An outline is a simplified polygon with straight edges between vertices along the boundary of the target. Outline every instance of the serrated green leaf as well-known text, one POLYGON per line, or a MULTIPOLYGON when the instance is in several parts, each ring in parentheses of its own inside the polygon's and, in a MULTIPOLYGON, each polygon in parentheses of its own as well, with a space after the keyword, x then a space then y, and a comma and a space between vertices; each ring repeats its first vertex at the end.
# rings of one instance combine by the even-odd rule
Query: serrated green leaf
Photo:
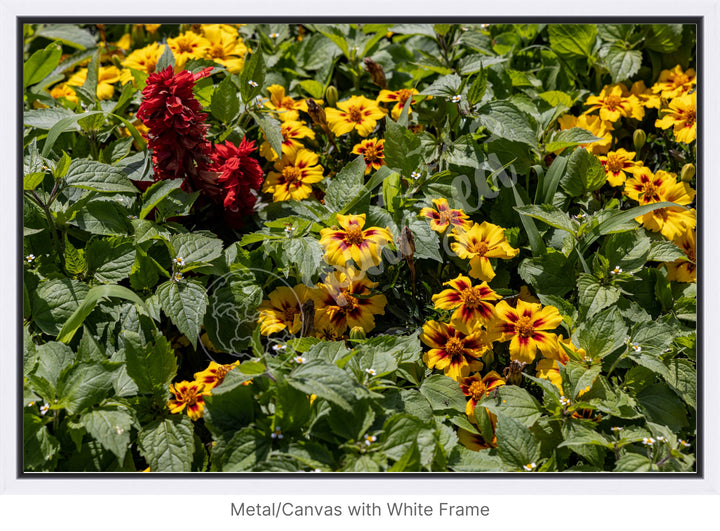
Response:
POLYGON ((618 45, 613 45, 608 47, 605 53, 605 61, 614 83, 619 83, 631 79, 640 69, 642 62, 642 53, 638 50, 630 50, 618 45))
POLYGON ((569 265, 567 258, 561 252, 549 252, 544 255, 524 260, 518 268, 518 273, 522 279, 533 287, 539 293, 545 295, 553 295, 562 297, 574 288, 573 280, 572 276, 567 274, 569 265))
POLYGON ((137 193, 137 189, 121 170, 113 166, 86 159, 75 159, 71 163, 65 178, 64 182, 67 186, 107 193, 108 192, 114 193, 121 192, 137 193))
POLYGON ((164 199, 175 190, 180 188, 185 180, 183 179, 171 179, 159 181, 150 186, 143 194, 142 201, 143 206, 138 217, 141 219, 145 219, 152 210, 164 199))
POLYGON ((82 302, 90 289, 87 285, 75 280, 65 279, 54 279, 41 283, 33 294, 33 321, 43 332, 55 336, 60 330, 61 324, 71 317, 82 302))
POLYGON ((385 435, 382 445, 385 454, 392 459, 399 460, 403 457, 413 444, 417 445, 420 452, 420 461, 423 466, 431 463, 437 442, 435 432, 426 424, 419 419, 409 414, 399 413, 389 418, 382 427, 385 435))
POLYGON ((223 453, 222 472, 240 472, 252 470, 253 467, 266 460, 270 451, 270 437, 256 429, 248 428, 244 428, 235 434, 228 444, 223 453))
POLYGON ((262 131, 265 138, 269 143, 272 149, 278 156, 282 156, 282 147, 284 140, 280 121, 269 115, 257 113, 250 113, 253 117, 262 131))
POLYGON ((223 80, 216 88, 211 98, 210 110, 213 116, 226 125, 230 124, 232 120, 237 114, 240 107, 240 103, 237 92, 237 89, 232 81, 231 75, 227 75, 223 80))
POLYGON ((182 280, 178 282, 168 281, 158 287, 156 293, 162 308, 164 312, 178 329, 191 343, 195 349, 208 303, 207 293, 202 284, 195 280, 182 280))
POLYGON ((184 260, 185 264, 182 268, 183 270, 194 264, 209 263, 222 255, 223 245, 222 240, 192 233, 177 234, 171 238, 170 242, 175 252, 175 257, 180 257, 184 260))
POLYGON ((366 164, 363 156, 358 156, 351 162, 344 167, 329 183, 326 191, 325 204, 331 211, 341 213, 346 211, 346 207, 354 197, 364 192, 364 173, 366 164))
POLYGON ((121 336, 124 340, 127 374, 136 384, 140 393, 152 393, 164 396, 167 387, 177 373, 177 363, 176 358, 170 345, 164 337, 159 336, 154 344, 143 345, 139 335, 133 332, 124 331, 121 336))
POLYGON ((514 385, 506 385, 498 388, 497 393, 493 392, 490 396, 483 399, 476 407, 484 406, 493 413, 505 415, 514 419, 529 428, 541 417, 542 411, 539 404, 526 390, 514 385))
POLYGON ((520 207, 514 207, 514 209, 521 214, 540 220, 553 227, 564 230, 574 235, 576 230, 575 226, 570 218, 568 214, 558 208, 548 204, 540 205, 528 205, 520 207))
POLYGON ((573 344, 584 349, 591 358, 595 359, 604 357, 624 345, 628 333, 628 329, 617 308, 609 308, 581 324, 576 330, 572 337, 573 344))
POLYGON ((618 459, 613 472, 649 472, 652 468, 652 464, 648 457, 643 455, 632 453, 628 453, 618 459))
POLYGON ((87 412, 81 416, 81 422, 90 435, 101 444, 105 448, 117 456, 120 461, 124 459, 130 443, 130 431, 133 420, 131 415, 127 412, 120 409, 100 408, 87 412))
POLYGON ((606 182, 606 175, 602 165, 597 157, 585 149, 581 148, 577 148, 569 158, 567 166, 567 171, 560 181, 560 184, 567 194, 573 197, 579 197, 598 189, 606 182))
POLYGON ((191 471, 191 465, 195 448, 192 424, 188 416, 182 413, 171 417, 157 420, 143 427, 138 434, 138 447, 153 472, 187 472, 191 471))
POLYGON ((559 131, 555 133, 550 141, 545 143, 545 151, 550 153, 570 147, 586 144, 602 140, 586 130, 576 127, 559 131))
POLYGON ((620 297, 621 293, 620 289, 611 285, 604 285, 592 275, 582 273, 578 277, 578 285, 579 301, 582 307, 586 309, 586 317, 589 318, 605 308, 614 304, 620 297))
POLYGON ((351 411, 356 398, 354 390, 357 384, 349 374, 335 365, 319 359, 314 359, 300 365, 291 372, 287 378, 288 384, 308 394, 315 394, 319 397, 323 398, 347 411, 351 411))
POLYGON ((507 101, 493 101, 478 109, 480 123, 492 133, 497 136, 504 139, 525 144, 537 150, 538 144, 534 126, 531 123, 529 116, 507 101))
POLYGON ((560 55, 570 57, 590 57, 595 43, 597 32, 597 27, 593 24, 552 24, 548 26, 548 31, 550 42, 550 46, 554 52, 560 55))
POLYGON ((262 54, 262 50, 258 48, 247 58, 240 75, 240 91, 244 102, 247 103, 261 92, 264 85, 266 73, 266 65, 262 54))
POLYGON ((75 364, 61 373, 57 385, 58 407, 63 407, 73 414, 81 412, 89 407, 97 404, 103 399, 107 397, 108 393, 112 388, 112 384, 119 364, 107 362, 88 362, 75 364))
POLYGON ((467 400, 456 381, 444 375, 437 374, 430 376, 423 381, 419 389, 420 393, 426 397, 435 411, 453 410, 465 413, 465 409, 467 400))
POLYGON ((499 414, 498 419, 496 432, 498 449, 498 455, 507 463, 520 470, 527 466, 540 460, 540 446, 526 426, 513 418, 502 414, 499 414))

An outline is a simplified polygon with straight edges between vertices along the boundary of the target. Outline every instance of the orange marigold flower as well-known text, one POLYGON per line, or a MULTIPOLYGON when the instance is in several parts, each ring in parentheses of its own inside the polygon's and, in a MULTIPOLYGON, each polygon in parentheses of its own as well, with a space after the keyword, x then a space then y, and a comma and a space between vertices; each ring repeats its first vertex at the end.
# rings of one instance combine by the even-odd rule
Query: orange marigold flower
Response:
POLYGON ((341 228, 329 228, 320 230, 320 243, 325 250, 325 259, 328 264, 344 267, 352 259, 361 270, 380 265, 382 248, 394 238, 388 228, 371 227, 363 231, 367 215, 345 215, 337 214, 337 220, 341 228))
POLYGON ((472 222, 467 215, 460 209, 450 209, 448 201, 444 198, 432 199, 432 203, 435 205, 436 209, 428 207, 422 208, 419 215, 430 219, 430 225, 431 229, 439 233, 443 233, 448 227, 466 229, 470 229, 472 222))
MULTIPOLYGON (((410 104, 415 103, 415 101, 411 99, 413 95, 420 94, 416 89, 412 88, 413 89, 402 89, 395 91, 381 90, 376 100, 378 102, 397 102, 391 111, 391 115, 394 120, 397 120, 400 116, 406 103, 410 100, 410 104)), ((409 105, 408 110, 408 115, 412 112, 412 108, 409 105)))
POLYGON ((423 361, 431 368, 435 368, 443 371, 445 375, 458 381, 472 372, 478 371, 483 368, 483 362, 479 359, 490 347, 485 331, 476 328, 469 330, 465 324, 460 321, 453 321, 449 324, 430 320, 425 323, 420 338, 431 349, 423 355, 423 361))
POLYGON ((338 109, 332 108, 325 109, 326 119, 333 132, 337 137, 357 129, 358 134, 362 137, 368 136, 376 126, 378 120, 384 117, 385 113, 378 107, 376 102, 362 96, 352 96, 347 100, 337 103, 338 109))
POLYGON ((652 92, 660 95, 666 99, 673 99, 688 93, 696 84, 696 73, 694 69, 689 69, 684 72, 678 64, 674 69, 661 71, 658 81, 652 86, 652 92))
POLYGON ((324 283, 320 283, 311 293, 316 308, 315 325, 316 330, 325 330, 324 334, 339 337, 349 328, 358 326, 368 332, 375 328, 374 315, 383 314, 387 299, 383 294, 370 295, 377 284, 366 277, 360 272, 350 267, 343 272, 336 271, 326 276, 324 283))
POLYGON ((204 395, 209 395, 210 391, 206 389, 204 384, 196 381, 191 382, 185 381, 173 384, 170 384, 169 388, 174 397, 169 400, 167 404, 171 413, 180 413, 187 405, 187 414, 193 420, 197 420, 203 416, 204 412, 204 395))
POLYGON ((493 340, 504 341, 510 340, 510 356, 512 360, 528 363, 533 363, 538 349, 547 357, 557 356, 557 335, 548 331, 555 330, 563 320, 557 308, 550 306, 542 308, 541 304, 533 304, 518 300, 515 308, 511 307, 506 301, 500 301, 495 308, 495 316, 488 326, 488 333, 493 340))
POLYGON ((477 321, 484 324, 493 316, 493 305, 488 302, 501 299, 500 295, 496 294, 485 282, 478 286, 473 286, 470 279, 461 275, 443 284, 452 287, 432 296, 432 300, 436 309, 449 310, 455 310, 452 316, 452 320, 459 320, 469 325, 477 321))
POLYGON ((626 180, 626 172, 633 174, 639 171, 642 166, 642 162, 632 160, 635 156, 635 152, 629 152, 623 149, 617 149, 619 150, 607 153, 607 156, 599 156, 598 158, 602 164, 605 170, 608 183, 612 186, 621 186, 626 180))
POLYGON ((302 328, 303 320, 309 316, 303 316, 302 306, 310 297, 310 293, 307 287, 303 285, 298 285, 293 288, 286 286, 280 286, 270 293, 267 300, 264 300, 258 308, 259 314, 258 321, 260 325, 260 333, 266 336, 286 329, 292 334, 297 334, 302 328))
POLYGON ((195 381, 204 384, 204 389, 208 391, 222 384, 228 372, 239 365, 239 360, 231 364, 219 364, 213 361, 211 361, 208 367, 204 370, 194 374, 195 381))
POLYGON ((458 227, 454 229, 452 235, 456 242, 451 244, 451 249, 462 259, 469 259, 471 268, 469 275, 482 281, 490 281, 496 276, 489 258, 511 259, 519 253, 519 249, 512 248, 505 237, 503 228, 485 221, 480 226, 476 222, 468 231, 458 227))
POLYGON ((655 126, 662 129, 667 129, 673 126, 673 131, 676 141, 689 144, 695 140, 697 131, 696 118, 696 108, 697 92, 672 99, 668 109, 661 111, 661 116, 664 111, 664 116, 656 121, 655 126))
POLYGON ((365 175, 369 174, 373 169, 377 170, 385 164, 384 157, 384 139, 368 139, 362 141, 353 147, 352 153, 355 154, 363 155, 366 164, 365 175))
POLYGON ((476 423, 474 411, 477 403, 485 397, 490 395, 491 392, 501 386, 505 385, 505 381, 496 371, 491 371, 482 378, 477 374, 467 377, 460 380, 460 387, 463 393, 471 399, 467 401, 466 409, 466 413, 472 423, 476 423))
POLYGON ((622 84, 618 84, 604 87, 598 96, 589 96, 584 104, 591 107, 586 112, 586 114, 599 109, 599 115, 601 119, 611 122, 615 122, 622 117, 631 118, 641 120, 644 115, 644 109, 637 97, 628 92, 626 87, 622 84))

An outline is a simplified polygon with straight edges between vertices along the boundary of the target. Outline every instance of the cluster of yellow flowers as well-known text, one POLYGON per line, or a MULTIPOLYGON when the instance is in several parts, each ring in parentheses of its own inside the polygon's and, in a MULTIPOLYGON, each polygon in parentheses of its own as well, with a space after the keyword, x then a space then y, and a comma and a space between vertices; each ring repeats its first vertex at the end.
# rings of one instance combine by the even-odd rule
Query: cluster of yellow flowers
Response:
MULTIPOLYGON (((220 365, 212 360, 208 367, 203 371, 194 374, 194 381, 183 381, 169 385, 172 396, 167 405, 171 413, 181 413, 187 406, 187 414, 193 420, 197 420, 204 415, 204 396, 212 395, 212 389, 222 384, 228 372, 239 365, 239 361, 229 364, 220 365)), ((252 382, 246 381, 244 386, 252 382)))

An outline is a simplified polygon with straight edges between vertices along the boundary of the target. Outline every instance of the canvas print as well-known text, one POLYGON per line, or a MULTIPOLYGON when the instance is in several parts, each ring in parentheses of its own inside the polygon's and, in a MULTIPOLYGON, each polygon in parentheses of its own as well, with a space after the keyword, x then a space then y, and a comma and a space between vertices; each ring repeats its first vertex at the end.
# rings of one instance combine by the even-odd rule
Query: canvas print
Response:
POLYGON ((22 23, 23 243, 22 472, 281 472, 502 472, 696 472, 696 189, 698 73, 695 24, 411 23, 152 23, 22 23))

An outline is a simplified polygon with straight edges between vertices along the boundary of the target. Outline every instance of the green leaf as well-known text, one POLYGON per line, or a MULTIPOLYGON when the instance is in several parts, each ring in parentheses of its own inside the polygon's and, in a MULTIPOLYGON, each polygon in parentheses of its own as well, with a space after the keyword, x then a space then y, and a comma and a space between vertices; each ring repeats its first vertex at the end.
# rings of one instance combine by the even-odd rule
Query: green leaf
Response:
POLYGON ((497 393, 483 399, 476 407, 484 406, 493 413, 508 416, 519 422, 529 428, 541 417, 542 411, 540 405, 526 390, 514 385, 506 385, 498 388, 497 393))
POLYGON ((462 81, 460 77, 457 74, 453 73, 452 74, 444 75, 440 77, 429 86, 424 89, 419 95, 427 95, 438 96, 448 98, 459 94, 462 81))
POLYGON ((111 192, 115 193, 120 192, 137 193, 137 189, 121 170, 113 166, 86 159, 77 159, 72 161, 69 168, 64 181, 67 186, 91 190, 98 192, 111 192))
MULTIPOLYGON (((546 246, 533 220, 525 216, 519 218, 528 237, 533 255, 537 257, 544 255, 546 252, 546 246)), ((515 183, 512 187, 515 202, 517 207, 524 207, 525 203, 520 193, 517 183, 515 183)))
POLYGON ((412 444, 401 458, 397 460, 389 470, 389 472, 418 472, 422 470, 421 457, 417 443, 413 441, 412 444))
MULTIPOLYGON (((241 384, 246 380, 242 378, 230 378, 235 375, 235 369, 227 375, 222 385, 213 389, 211 396, 205 397, 205 407, 204 420, 206 425, 216 439, 225 436, 229 438, 242 427, 246 426, 251 423, 254 417, 253 396, 254 392, 251 386, 241 384)), ((283 429, 287 426, 283 423, 283 429)))
POLYGON ((152 472, 190 472, 195 446, 193 434, 193 426, 189 418, 184 414, 179 414, 171 417, 157 420, 143 427, 138 434, 138 449, 145 458, 152 472))
POLYGON ((83 204, 80 201, 72 205, 71 208, 77 208, 75 215, 69 223, 74 225, 85 231, 95 234, 114 236, 126 236, 130 231, 130 225, 122 207, 114 202, 99 199, 83 204))
POLYGON ((572 154, 568 161, 566 174, 562 177, 560 183, 566 193, 572 197, 579 197, 598 189, 606 182, 606 175, 602 165, 595 155, 582 148, 577 148, 572 154))
POLYGON ((48 342, 37 347, 36 356, 38 362, 33 374, 38 377, 43 378, 55 388, 58 378, 62 371, 73 363, 75 359, 75 354, 68 346, 58 342, 48 342))
MULTIPOLYGON (((607 257, 610 267, 620 266, 623 272, 630 272, 635 271, 643 267, 648 259, 651 248, 651 240, 646 236, 642 230, 619 233, 610 236, 603 243, 603 255, 607 257)), ((670 241, 669 244, 675 246, 670 241)))
POLYGON ((106 285, 102 286, 96 286, 89 290, 82 301, 64 323, 62 328, 59 332, 57 337, 58 341, 65 343, 69 343, 75 333, 92 311, 100 300, 106 297, 115 297, 130 301, 138 305, 147 313, 150 313, 143 300, 136 294, 127 288, 117 285, 106 285))
POLYGON ((642 62, 642 53, 638 50, 629 50, 619 45, 612 45, 606 49, 605 56, 605 61, 608 69, 612 77, 613 83, 619 83, 631 79, 640 69, 642 62))
POLYGON ((555 133, 550 141, 545 143, 545 151, 549 153, 565 149, 566 148, 595 142, 601 139, 584 129, 576 127, 573 128, 559 131, 555 133))
POLYGON ((101 240, 94 240, 87 246, 85 251, 88 257, 88 266, 97 280, 103 283, 117 283, 125 279, 130 275, 131 269, 135 260, 136 252, 134 244, 131 239, 105 239, 101 240))
POLYGON ((530 117, 512 104, 506 101, 499 101, 495 100, 483 106, 478 110, 480 123, 493 134, 501 138, 512 141, 524 143, 537 151, 538 143, 534 125, 530 122, 530 117))
POLYGON ((597 27, 593 24, 552 24, 548 26, 548 31, 550 42, 550 48, 559 55, 569 57, 591 57, 597 34, 597 27))
POLYGON ((636 399, 639 405, 642 409, 649 420, 669 427, 672 431, 677 433, 683 428, 688 427, 687 413, 681 401, 673 391, 665 383, 659 383, 644 388, 638 392, 636 399))
POLYGON ((282 133, 281 125, 280 121, 269 115, 257 113, 251 113, 252 116, 258 124, 263 133, 265 138, 269 143, 273 151, 280 157, 282 153, 282 146, 284 139, 282 133))
POLYGON ((66 234, 65 238, 64 253, 64 264, 66 272, 71 276, 84 275, 88 270, 88 264, 86 259, 84 250, 75 248, 68 239, 66 234))
POLYGON ((575 236, 576 229, 572 221, 566 213, 558 208, 548 204, 541 205, 528 205, 521 207, 513 207, 516 211, 523 215, 538 219, 553 227, 564 230, 575 236))
POLYGON ((323 261, 324 251, 316 237, 309 236, 298 238, 293 238, 283 242, 283 246, 288 265, 293 264, 297 267, 298 273, 302 282, 307 285, 311 285, 314 276, 320 272, 323 261))
POLYGON ((270 437, 256 429, 248 428, 244 428, 238 432, 234 436, 229 442, 223 454, 222 467, 222 472, 240 472, 252 470, 254 466, 266 460, 270 451, 270 437))
POLYGON ((253 98, 259 94, 263 88, 266 74, 266 67, 261 49, 257 48, 248 58, 246 56, 246 61, 240 74, 240 91, 244 102, 247 103, 253 98))
POLYGON ((560 183, 561 179, 564 174, 567 163, 567 158, 564 156, 557 156, 548 170, 543 181, 543 188, 542 201, 545 205, 551 203, 554 196, 560 183))
POLYGON ((44 333, 55 336, 60 330, 61 324, 69 319, 77 309, 89 291, 89 286, 78 281, 67 279, 55 279, 40 283, 33 295, 33 321, 44 333))
POLYGON ((51 470, 54 463, 56 454, 60 451, 60 445, 56 438, 50 434, 43 419, 28 413, 24 413, 23 418, 23 464, 24 470, 38 471, 51 470))
POLYGON ((587 320, 578 327, 573 335, 572 342, 577 346, 584 349, 591 358, 595 359, 605 357, 624 345, 628 333, 628 329, 618 309, 614 307, 603 311, 591 319, 587 320))
POLYGON ((134 381, 140 393, 153 393, 160 396, 164 396, 168 386, 177 373, 177 361, 170 344, 163 336, 159 336, 154 344, 143 345, 139 335, 133 332, 123 331, 121 336, 125 346, 125 353, 127 372, 128 376, 134 381))
POLYGON ((417 216, 416 212, 406 211, 402 220, 400 226, 407 226, 413 235, 415 244, 415 251, 414 258, 421 259, 431 259, 439 262, 443 262, 443 258, 440 248, 440 238, 437 232, 433 231, 426 219, 420 218, 417 216))
POLYGON ((128 412, 118 409, 100 408, 88 412, 82 415, 81 422, 90 435, 99 442, 105 448, 117 456, 120 461, 124 459, 130 443, 130 431, 133 421, 132 417, 128 412))
POLYGON ((690 360, 684 359, 674 359, 669 361, 669 369, 666 381, 677 394, 690 406, 694 409, 696 408, 697 382, 697 374, 694 365, 690 360))
POLYGON ((676 245, 673 242, 662 239, 662 240, 653 241, 652 243, 646 259, 649 261, 670 262, 680 259, 682 259, 686 257, 685 253, 676 245))
POLYGON ((349 58, 350 56, 349 49, 349 45, 340 27, 329 25, 315 25, 315 29, 332 41, 345 56, 349 58))
POLYGON ((82 28, 74 24, 65 23, 61 24, 49 24, 37 30, 36 35, 52 40, 56 40, 66 45, 82 50, 95 47, 96 45, 96 38, 86 29, 82 28))
POLYGON ((346 207, 353 198, 363 191, 364 186, 364 173, 366 165, 363 155, 357 157, 343 168, 330 182, 327 187, 325 199, 325 204, 331 211, 341 213, 346 212, 346 207))
POLYGON ((591 317, 605 308, 614 304, 620 298, 621 292, 619 288, 611 285, 603 285, 592 275, 582 273, 578 277, 577 283, 579 295, 579 301, 582 307, 586 308, 586 317, 591 317))
POLYGON ((662 53, 669 53, 678 49, 682 42, 682 32, 683 26, 680 24, 654 24, 650 26, 650 34, 645 41, 645 48, 662 53))
POLYGON ((107 397, 120 364, 105 361, 103 362, 96 362, 78 363, 62 372, 58 379, 57 392, 59 399, 57 406, 65 408, 72 414, 79 413, 85 409, 97 404, 103 399, 107 397))
POLYGON ((628 453, 619 458, 616 462, 616 465, 613 472, 647 472, 652 470, 652 463, 647 456, 633 453, 628 453))
POLYGON ((231 75, 227 75, 214 91, 211 99, 210 110, 213 116, 226 125, 230 124, 239 111, 240 103, 235 85, 232 81, 231 75))
POLYGON ((23 184, 23 188, 25 191, 29 191, 33 190, 42 183, 44 179, 46 174, 43 172, 35 172, 24 175, 23 184))
POLYGON ((533 287, 540 294, 562 297, 575 288, 573 275, 568 275, 569 265, 567 258, 560 252, 552 251, 543 255, 523 260, 518 268, 518 273, 522 279, 533 287))
POLYGON ((300 86, 311 96, 316 99, 322 99, 324 92, 324 88, 323 84, 313 79, 303 80, 299 82, 300 86))
POLYGON ((411 132, 406 128, 389 119, 386 122, 385 145, 384 151, 386 164, 389 168, 397 170, 403 175, 408 177, 421 166, 422 148, 419 137, 411 132))
POLYGON ((511 417, 501 414, 498 417, 496 433, 498 449, 498 455, 507 463, 514 466, 517 469, 521 469, 525 466, 540 460, 540 446, 527 427, 520 422, 511 417))
POLYGON ((400 176, 398 173, 394 173, 382 182, 382 191, 383 203, 386 209, 391 213, 395 211, 394 204, 393 205, 394 199, 401 193, 400 176))
POLYGON ((467 93, 467 100, 470 105, 474 105, 480 102, 486 93, 487 85, 487 73, 483 68, 476 75, 467 93))
POLYGON ((420 461, 423 466, 429 464, 432 460, 437 442, 435 432, 425 423, 413 416, 405 413, 399 413, 387 419, 383 427, 385 435, 382 445, 385 454, 392 459, 400 460, 415 443, 420 452, 420 461))
POLYGON ((48 76, 59 63, 62 52, 62 47, 57 43, 51 43, 46 48, 38 50, 24 63, 23 72, 23 85, 25 88, 31 85, 38 83, 48 76))
POLYGON ((179 189, 182 185, 185 179, 172 179, 168 180, 162 180, 153 184, 143 193, 142 200, 143 206, 138 217, 141 219, 145 219, 152 210, 164 199, 175 190, 179 189))
POLYGON ((69 131, 77 131, 78 127, 77 122, 82 119, 104 113, 101 111, 85 111, 85 112, 68 116, 63 118, 58 121, 50 128, 41 153, 43 157, 48 157, 54 144, 62 133, 69 131))
POLYGON ((319 359, 314 359, 300 365, 291 372, 287 379, 288 384, 309 395, 315 393, 318 397, 323 398, 349 412, 353 410, 353 404, 356 400, 354 390, 357 384, 349 374, 335 365, 319 359))
POLYGON ((191 343, 195 349, 208 302, 208 297, 204 286, 196 280, 182 280, 178 282, 168 281, 159 286, 156 293, 162 308, 164 312, 178 329, 191 343))
POLYGON ((420 393, 427 398, 431 405, 434 411, 439 411, 452 410, 464 412, 467 400, 456 381, 444 375, 438 374, 430 376, 423 381, 419 389, 420 393))
POLYGON ((181 268, 185 270, 191 265, 211 262, 222 255, 223 245, 222 240, 193 233, 177 234, 171 238, 170 242, 175 252, 175 257, 182 257, 186 265, 181 268))

